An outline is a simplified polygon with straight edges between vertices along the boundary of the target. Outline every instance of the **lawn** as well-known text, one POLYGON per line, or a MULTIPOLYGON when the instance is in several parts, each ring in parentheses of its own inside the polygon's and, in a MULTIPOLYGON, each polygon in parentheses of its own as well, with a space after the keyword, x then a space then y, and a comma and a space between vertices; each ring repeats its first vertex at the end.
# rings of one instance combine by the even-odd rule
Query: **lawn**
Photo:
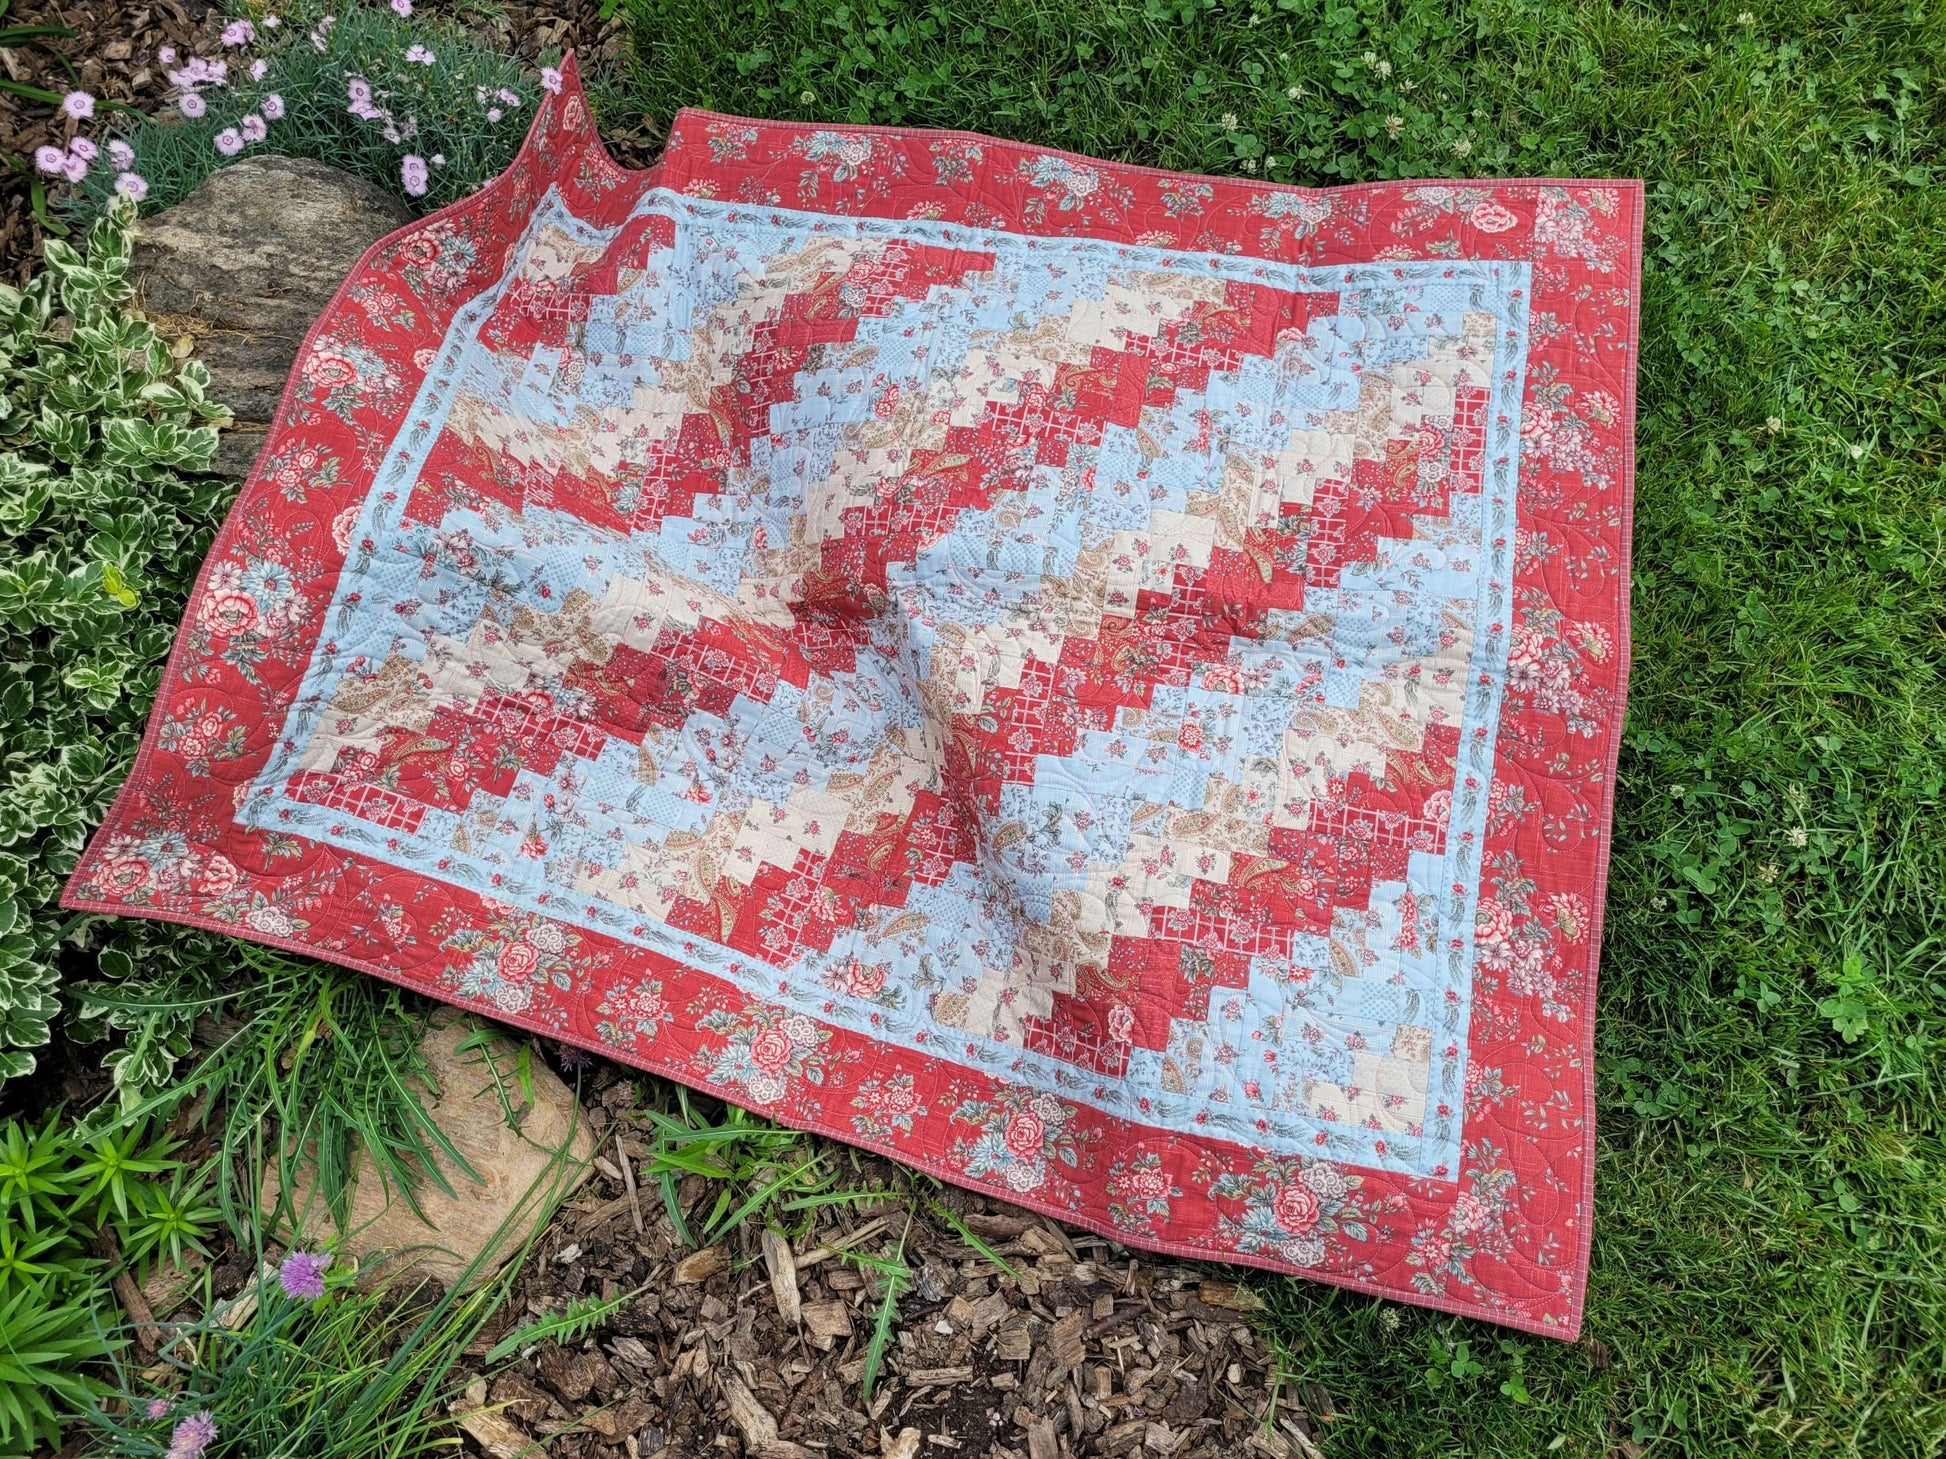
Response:
POLYGON ((1597 1221, 1586 1338, 1573 1348, 1291 1281, 1266 1284, 1290 1376, 1332 1395, 1327 1454, 1931 1455, 1946 1445, 1946 1165, 1939 1145, 1946 1031, 1946 835, 1946 697, 1941 678, 1946 532, 1940 369, 1946 357, 1946 226, 1934 177, 1946 103, 1940 16, 1893 0, 1758 7, 1234 0, 994 0, 906 6, 749 0, 622 0, 639 56, 631 82, 606 98, 609 118, 666 120, 683 103, 759 115, 970 128, 1128 161, 1304 182, 1469 175, 1641 176, 1649 183, 1635 536, 1635 667, 1620 785, 1600 1011, 1597 1221))

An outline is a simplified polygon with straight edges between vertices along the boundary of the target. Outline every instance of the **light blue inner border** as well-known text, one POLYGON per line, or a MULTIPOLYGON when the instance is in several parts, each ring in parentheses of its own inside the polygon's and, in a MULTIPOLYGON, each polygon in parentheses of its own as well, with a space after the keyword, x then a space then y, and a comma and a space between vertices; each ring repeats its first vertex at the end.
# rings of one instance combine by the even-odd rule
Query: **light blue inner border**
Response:
MULTIPOLYGON (((697 228, 718 239, 744 231, 913 239, 944 246, 1075 260, 1077 266, 1168 270, 1307 292, 1356 292, 1408 285, 1458 289, 1499 322, 1478 526, 1486 566, 1477 573, 1476 629, 1446 853, 1416 857, 1408 881, 1438 891, 1435 947, 1443 948, 1441 1015, 1417 1014, 1435 1032, 1424 1134, 1416 1139, 1388 1135, 1380 1154, 1358 1129, 1287 1109, 1259 1128, 1260 1110, 1232 1112, 1210 1102, 1208 1089, 1166 1094, 1140 1059, 1120 1081, 920 1019, 888 1019, 880 1006, 850 1001, 814 979, 798 979, 691 934, 640 921, 641 914, 623 906, 577 904, 544 881, 518 887, 426 836, 406 837, 282 795, 280 787, 361 644, 360 617, 388 613, 381 562, 415 482, 470 369, 491 368, 491 355, 472 339, 503 298, 505 278, 457 311, 404 426, 386 453, 351 537, 380 545, 348 561, 278 745, 237 817, 246 826, 301 834, 659 952, 735 983, 749 994, 917 1052, 1040 1088, 1151 1126, 1236 1140, 1280 1153, 1322 1154, 1425 1178, 1456 1178, 1474 953, 1473 928, 1508 644, 1521 402, 1525 379, 1529 267, 1525 262, 1436 260, 1312 268, 1079 239, 1048 239, 918 220, 859 219, 711 202, 658 189, 643 196, 631 217, 658 211, 676 219, 678 236, 697 228)), ((573 216, 551 189, 510 258, 522 256, 536 231, 555 227, 581 242, 601 244, 620 230, 594 229, 573 216)), ((1380 569, 1364 564, 1346 572, 1346 589, 1380 569)))

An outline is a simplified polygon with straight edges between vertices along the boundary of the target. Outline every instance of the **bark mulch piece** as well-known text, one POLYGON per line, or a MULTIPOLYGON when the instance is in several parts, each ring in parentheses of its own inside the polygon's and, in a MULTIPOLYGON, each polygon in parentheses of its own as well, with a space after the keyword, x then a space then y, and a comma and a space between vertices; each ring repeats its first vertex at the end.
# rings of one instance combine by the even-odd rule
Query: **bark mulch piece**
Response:
MULTIPOLYGON (((1275 1362, 1247 1316, 1257 1299, 1223 1275, 1125 1249, 1101 1237, 950 1187, 937 1198, 1011 1270, 1001 1270, 932 1210, 894 1195, 831 1208, 795 1246, 750 1219, 701 1252, 682 1245, 656 1188, 632 1187, 633 1165, 647 1150, 628 1112, 635 1086, 629 1072, 603 1063, 592 1075, 588 1105, 601 1149, 593 1179, 557 1217, 470 1358, 476 1362, 503 1336, 580 1298, 635 1295, 584 1340, 542 1343, 474 1384, 472 1403, 491 1407, 507 1427, 472 1451, 493 1456, 538 1441, 553 1459, 701 1459, 701 1455, 785 1459, 874 1454, 892 1459, 1227 1459, 1245 1452, 1267 1459, 1312 1459, 1317 1429, 1333 1415, 1327 1393, 1274 1392, 1275 1362), (837 1254, 845 1246, 888 1257, 900 1246, 916 1283, 904 1296, 870 1404, 861 1383, 880 1295, 872 1275, 837 1254)), ((896 1191, 903 1178, 897 1166, 830 1144, 849 1186, 896 1191)), ((709 1216, 722 1187, 691 1175, 677 1193, 693 1231, 709 1216)))

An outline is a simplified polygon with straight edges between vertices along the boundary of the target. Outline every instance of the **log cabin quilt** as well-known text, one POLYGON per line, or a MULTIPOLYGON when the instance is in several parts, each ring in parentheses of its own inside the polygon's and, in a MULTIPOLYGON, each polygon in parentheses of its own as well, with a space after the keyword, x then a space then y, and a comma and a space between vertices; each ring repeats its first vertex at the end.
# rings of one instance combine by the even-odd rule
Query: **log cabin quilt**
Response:
POLYGON ((1146 1248, 1263 1267, 1571 1339, 1579 1330, 1591 1226, 1593 1001, 1625 670, 1641 187, 1617 181, 1398 182, 1318 191, 1115 165, 973 134, 756 121, 684 110, 656 168, 625 172, 601 148, 570 63, 513 168, 484 191, 381 241, 356 268, 302 347, 272 433, 191 598, 134 771, 66 890, 69 908, 186 922, 354 967, 1146 1248))

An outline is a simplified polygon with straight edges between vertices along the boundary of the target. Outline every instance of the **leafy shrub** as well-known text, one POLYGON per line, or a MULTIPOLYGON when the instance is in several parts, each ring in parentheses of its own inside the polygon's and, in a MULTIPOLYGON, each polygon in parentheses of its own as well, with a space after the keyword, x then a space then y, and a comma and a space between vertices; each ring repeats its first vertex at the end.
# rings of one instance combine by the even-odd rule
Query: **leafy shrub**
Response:
MULTIPOLYGON (((478 45, 457 24, 358 5, 329 16, 300 5, 275 29, 255 23, 252 47, 228 50, 221 57, 179 58, 178 108, 131 123, 121 139, 133 152, 127 168, 142 179, 145 203, 153 208, 178 202, 221 165, 255 153, 311 158, 352 172, 398 195, 415 209, 430 210, 466 196, 502 172, 520 147, 539 92, 538 82, 516 60, 478 45), (219 65, 222 79, 193 80, 219 65)), ((83 216, 98 214, 114 199, 118 169, 96 165, 78 187, 83 216)))
POLYGON ((131 761, 188 588, 230 495, 227 484, 182 475, 208 467, 224 408, 206 399, 207 375, 199 363, 179 360, 149 325, 128 311, 132 208, 123 203, 91 227, 84 253, 56 239, 45 243, 45 270, 24 290, 0 287, 0 690, 0 1066, 0 1078, 26 1072, 56 1010, 57 945, 69 930, 54 905, 59 887, 131 761))

